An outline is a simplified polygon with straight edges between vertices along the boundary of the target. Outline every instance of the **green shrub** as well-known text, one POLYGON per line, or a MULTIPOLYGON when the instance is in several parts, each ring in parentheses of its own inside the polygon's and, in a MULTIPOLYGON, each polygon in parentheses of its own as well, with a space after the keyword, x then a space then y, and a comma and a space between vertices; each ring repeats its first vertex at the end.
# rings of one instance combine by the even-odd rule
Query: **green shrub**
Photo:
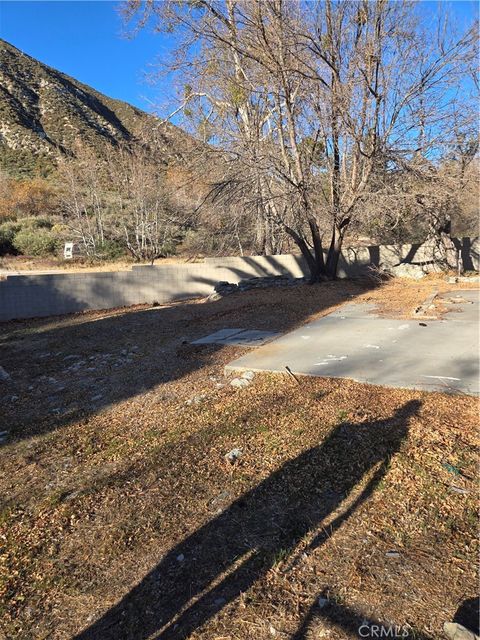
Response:
POLYGON ((71 234, 68 227, 65 225, 61 223, 55 223, 51 228, 52 233, 60 237, 69 237, 71 234))
POLYGON ((17 222, 13 221, 8 221, 0 225, 0 255, 13 254, 18 253, 13 244, 15 235, 19 232, 21 228, 21 224, 17 222))
POLYGON ((57 247, 57 242, 58 238, 48 229, 43 227, 37 228, 26 226, 16 233, 13 240, 13 247, 21 254, 35 256, 48 256, 54 254, 57 247))
POLYGON ((114 260, 119 258, 125 256, 125 247, 119 241, 113 240, 105 240, 103 245, 99 246, 98 251, 99 257, 105 260, 114 260))
POLYGON ((18 220, 18 222, 22 228, 37 229, 48 229, 48 230, 52 229, 53 223, 49 220, 44 218, 34 217, 25 217, 27 218, 22 218, 18 220))

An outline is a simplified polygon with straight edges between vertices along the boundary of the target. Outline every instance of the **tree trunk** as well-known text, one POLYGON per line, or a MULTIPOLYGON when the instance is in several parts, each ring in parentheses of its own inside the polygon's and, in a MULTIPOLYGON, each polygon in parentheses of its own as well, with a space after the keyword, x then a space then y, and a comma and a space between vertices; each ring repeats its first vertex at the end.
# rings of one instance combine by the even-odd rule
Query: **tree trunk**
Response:
POLYGON ((326 270, 325 268, 327 278, 332 280, 336 279, 339 259, 341 254, 343 239, 342 237, 337 237, 334 242, 330 245, 327 257, 326 266, 326 270))
POLYGON ((320 237, 316 223, 314 223, 315 225, 317 235, 313 237, 314 241, 314 254, 309 248, 305 240, 294 230, 286 225, 284 227, 287 234, 292 238, 299 248, 308 266, 310 274, 309 284, 312 284, 324 280, 326 275, 323 254, 320 237))
POLYGON ((316 270, 315 277, 314 281, 318 281, 325 276, 325 265, 323 253, 323 248, 320 233, 317 222, 313 219, 309 219, 309 226, 311 234, 314 251, 314 255, 316 266, 316 270))

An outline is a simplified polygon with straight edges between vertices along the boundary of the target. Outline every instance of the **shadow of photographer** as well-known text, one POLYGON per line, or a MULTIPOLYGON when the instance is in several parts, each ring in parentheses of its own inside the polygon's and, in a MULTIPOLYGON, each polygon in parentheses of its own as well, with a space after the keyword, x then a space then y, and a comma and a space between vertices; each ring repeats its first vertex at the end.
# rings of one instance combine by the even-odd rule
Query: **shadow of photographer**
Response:
MULTIPOLYGON (((266 574, 281 555, 288 555, 305 535, 318 529, 324 520, 339 507, 367 473, 373 475, 366 486, 347 509, 330 523, 328 529, 329 536, 370 496, 387 471, 390 458, 398 451, 407 436, 409 419, 417 413, 421 405, 420 401, 410 401, 385 420, 361 423, 343 423, 334 428, 323 442, 289 461, 251 490, 235 501, 219 515, 200 528, 168 552, 158 565, 151 571, 120 601, 89 627, 76 636, 77 640, 106 639, 129 639, 142 640, 153 637, 164 640, 187 637, 266 574)), ((326 536, 320 532, 310 545, 313 549, 324 543, 326 536)))

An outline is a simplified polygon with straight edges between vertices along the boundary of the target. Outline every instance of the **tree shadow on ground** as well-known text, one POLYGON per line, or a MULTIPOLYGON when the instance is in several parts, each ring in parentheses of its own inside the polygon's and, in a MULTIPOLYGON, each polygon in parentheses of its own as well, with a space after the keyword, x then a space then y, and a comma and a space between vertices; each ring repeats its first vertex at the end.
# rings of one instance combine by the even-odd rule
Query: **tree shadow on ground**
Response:
POLYGON ((479 610, 480 600, 478 596, 472 598, 468 598, 463 601, 458 608, 454 616, 453 621, 458 623, 470 630, 475 634, 480 635, 480 614, 479 610))
MULTIPOLYGON (((323 442, 289 461, 257 486, 235 501, 217 517, 200 528, 168 552, 158 565, 116 605, 88 628, 76 636, 77 640, 135 639, 142 640, 153 637, 164 640, 186 638, 265 575, 279 559, 289 556, 302 538, 319 530, 325 519, 336 511, 363 479, 367 481, 350 506, 334 516, 328 527, 330 537, 370 495, 387 472, 390 458, 399 450, 408 433, 409 420, 417 413, 421 405, 420 401, 409 401, 388 419, 361 423, 343 423, 334 428, 323 442)), ((319 533, 310 545, 317 548, 326 539, 319 533)))
MULTIPOLYGON (((367 280, 361 281, 254 291, 203 304, 196 302, 122 312, 107 312, 103 315, 57 318, 14 323, 2 326, 3 334, 0 338, 2 365, 12 378, 2 382, 0 401, 5 405, 0 422, 0 429, 8 429, 10 435, 7 443, 51 431, 84 419, 116 404, 218 363, 225 347, 217 344, 193 345, 192 341, 226 327, 286 332, 303 323, 313 314, 327 312, 332 307, 376 287, 378 283, 367 280)), ((231 360, 239 354, 230 347, 231 360)))

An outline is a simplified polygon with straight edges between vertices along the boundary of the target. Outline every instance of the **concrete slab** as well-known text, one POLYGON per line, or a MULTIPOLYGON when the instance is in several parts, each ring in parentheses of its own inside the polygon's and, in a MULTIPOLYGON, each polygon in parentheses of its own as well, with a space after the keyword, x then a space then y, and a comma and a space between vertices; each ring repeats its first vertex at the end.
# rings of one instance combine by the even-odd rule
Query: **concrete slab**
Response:
POLYGON ((192 344, 215 344, 252 347, 260 346, 279 336, 278 333, 254 330, 236 329, 222 329, 210 335, 192 342, 192 344))
POLYGON ((193 341, 192 344, 200 345, 203 344, 210 344, 223 343, 228 338, 240 333, 244 331, 244 329, 234 328, 225 328, 227 329, 222 329, 214 333, 197 340, 193 341))
POLYGON ((230 337, 225 340, 224 344, 249 347, 256 347, 265 344, 278 337, 279 333, 265 331, 251 330, 246 330, 239 334, 230 337))
POLYGON ((474 395, 479 393, 479 291, 465 290, 443 295, 447 298, 458 295, 466 301, 454 304, 443 320, 422 321, 385 319, 373 314, 371 305, 349 303, 327 316, 307 324, 232 362, 226 368, 229 372, 246 370, 284 372, 287 365, 293 373, 312 376, 346 378, 377 385, 418 389, 460 392, 474 395))

